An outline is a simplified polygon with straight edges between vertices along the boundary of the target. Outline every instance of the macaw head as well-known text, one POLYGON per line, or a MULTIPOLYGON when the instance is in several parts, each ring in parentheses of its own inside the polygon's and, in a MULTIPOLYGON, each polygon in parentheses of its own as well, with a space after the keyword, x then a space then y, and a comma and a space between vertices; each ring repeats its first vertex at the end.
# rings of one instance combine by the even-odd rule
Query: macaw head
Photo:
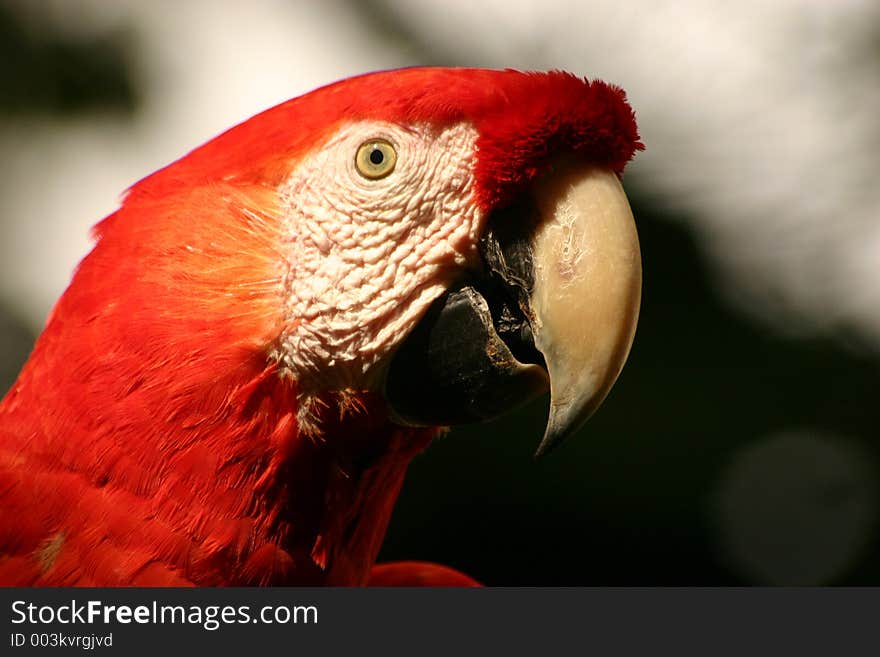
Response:
POLYGON ((623 365, 633 337, 639 307, 641 274, 637 230, 618 178, 640 144, 632 111, 619 88, 561 73, 418 68, 360 76, 325 87, 254 116, 133 186, 116 212, 96 226, 97 241, 54 310, 19 379, 0 404, 0 451, 14 486, 6 489, 0 525, 0 547, 18 556, 0 569, 0 581, 60 583, 347 584, 368 582, 408 462, 445 425, 488 419, 550 390, 550 415, 540 454, 578 427, 604 398, 623 365))
MULTIPOLYGON (((415 68, 364 75, 333 84, 282 104, 239 125, 131 188, 120 211, 97 227, 100 242, 92 258, 112 252, 118 287, 140 299, 136 311, 147 343, 164 350, 162 332, 186 316, 184 348, 209 354, 217 339, 276 363, 279 375, 295 383, 301 424, 308 429, 310 408, 333 392, 346 399, 364 392, 383 398, 392 420, 410 426, 445 425, 491 418, 550 389, 552 409, 540 453, 577 428, 604 398, 621 369, 632 341, 639 307, 641 276, 639 245, 633 219, 619 180, 625 165, 640 147, 633 113, 619 88, 560 72, 538 73, 468 69, 415 68), (126 280, 118 271, 136 269, 126 280)), ((205 362, 210 371, 224 364, 205 362)))

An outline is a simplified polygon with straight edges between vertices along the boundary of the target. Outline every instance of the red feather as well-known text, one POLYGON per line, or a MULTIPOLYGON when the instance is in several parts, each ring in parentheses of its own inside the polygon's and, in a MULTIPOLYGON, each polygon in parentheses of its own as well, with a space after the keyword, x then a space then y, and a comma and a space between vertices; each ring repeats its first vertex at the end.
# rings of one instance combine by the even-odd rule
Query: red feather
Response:
MULTIPOLYGON (((283 375, 270 355, 289 319, 284 316, 284 281, 291 272, 285 256, 276 189, 302 159, 343 121, 374 118, 402 122, 471 122, 478 129, 477 201, 485 210, 504 201, 548 166, 549 153, 572 152, 620 171, 640 145, 631 111, 620 89, 562 73, 528 74, 509 71, 412 69, 353 78, 284 103, 234 128, 132 187, 119 210, 96 227, 97 244, 56 306, 21 375, 0 406, 0 583, 70 585, 362 584, 368 580, 409 460, 431 440, 435 431, 403 429, 389 422, 382 401, 366 395, 316 406, 313 419, 322 438, 310 438, 297 424, 296 382, 283 375)), ((403 569, 375 572, 376 582, 400 579, 403 569)), ((447 575, 422 568, 421 581, 438 583, 447 575)))
POLYGON ((545 73, 459 68, 415 68, 361 75, 338 82, 280 104, 227 131, 175 163, 142 180, 131 190, 133 195, 165 194, 169 189, 218 179, 275 186, 284 180, 295 163, 342 122, 369 119, 406 123, 432 123, 441 126, 464 120, 473 123, 479 132, 476 172, 478 187, 476 200, 486 211, 510 198, 549 166, 548 156, 570 153, 621 172, 637 151, 642 149, 633 112, 622 89, 598 80, 590 81, 559 70, 545 73))
POLYGON ((394 587, 480 587, 481 584, 469 576, 449 567, 429 562, 411 561, 381 564, 374 566, 371 572, 369 582, 369 586, 394 587))
POLYGON ((298 432, 295 382, 280 376, 266 354, 281 331, 281 270, 271 190, 215 185, 127 204, 103 224, 101 241, 80 267, 74 283, 60 301, 21 376, 3 403, 0 433, 0 582, 27 584, 269 584, 362 582, 377 552, 408 461, 432 434, 394 429, 376 403, 351 408, 344 418, 317 416, 329 439, 320 444, 298 432))

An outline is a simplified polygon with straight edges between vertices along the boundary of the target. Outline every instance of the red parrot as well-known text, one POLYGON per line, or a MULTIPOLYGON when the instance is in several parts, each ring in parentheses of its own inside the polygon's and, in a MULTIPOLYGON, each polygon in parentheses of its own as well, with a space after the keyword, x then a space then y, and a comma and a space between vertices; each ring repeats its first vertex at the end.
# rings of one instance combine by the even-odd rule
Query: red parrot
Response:
POLYGON ((0 406, 0 583, 7 585, 281 585, 470 584, 474 580, 443 566, 412 562, 373 567, 409 462, 447 425, 488 419, 551 390, 550 418, 538 453, 545 453, 578 427, 604 398, 623 365, 633 338, 640 300, 641 270, 637 231, 618 178, 640 145, 634 115, 621 88, 559 72, 533 73, 471 69, 417 68, 369 74, 338 82, 276 106, 224 133, 129 188, 118 209, 93 229, 96 242, 53 309, 29 359, 0 406))

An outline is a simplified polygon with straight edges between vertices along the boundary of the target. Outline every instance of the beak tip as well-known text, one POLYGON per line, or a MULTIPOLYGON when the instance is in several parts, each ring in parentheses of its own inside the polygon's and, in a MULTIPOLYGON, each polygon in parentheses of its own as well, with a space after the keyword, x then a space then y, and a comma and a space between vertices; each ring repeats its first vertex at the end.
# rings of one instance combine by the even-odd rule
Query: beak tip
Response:
POLYGON ((545 435, 534 454, 533 457, 535 461, 541 460, 559 444, 562 441, 546 434, 545 435))
POLYGON ((548 426, 544 436, 533 456, 534 460, 539 460, 543 458, 553 451, 569 437, 572 432, 564 427, 561 431, 555 430, 548 426))
POLYGON ((586 414, 571 411, 583 410, 568 405, 564 406, 551 406, 550 415, 548 419, 544 435, 534 455, 535 460, 541 459, 554 450, 580 428, 587 418, 591 411, 586 414))
POLYGON ((550 403, 550 415, 547 419, 547 427, 535 453, 535 459, 540 459, 554 450, 580 430, 601 404, 607 392, 592 395, 584 399, 577 399, 554 403, 551 388, 550 403))

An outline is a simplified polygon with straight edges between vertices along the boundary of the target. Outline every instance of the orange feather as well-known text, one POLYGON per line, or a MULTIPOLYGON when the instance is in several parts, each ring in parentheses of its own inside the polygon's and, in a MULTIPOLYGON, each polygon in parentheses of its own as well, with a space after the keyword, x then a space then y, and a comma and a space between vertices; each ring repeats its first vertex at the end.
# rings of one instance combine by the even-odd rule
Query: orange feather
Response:
MULTIPOLYGON (((299 319, 285 316, 285 281, 297 272, 286 251, 276 188, 342 121, 364 119, 443 124, 470 121, 480 134, 475 164, 476 201, 486 212, 546 168, 550 151, 570 150, 620 171, 639 145, 632 112, 619 89, 562 73, 537 74, 459 69, 412 69, 353 78, 284 103, 232 129, 132 187, 119 210, 95 227, 97 242, 57 304, 19 378, 0 405, 0 585, 362 584, 367 583, 409 460, 434 437, 434 429, 405 429, 390 423, 382 401, 368 394, 324 397, 311 408, 310 433, 297 402, 297 384, 270 357, 286 325, 299 319)), ((400 580, 406 571, 423 582, 441 582, 450 573, 410 566, 375 571, 374 581, 400 580)))

